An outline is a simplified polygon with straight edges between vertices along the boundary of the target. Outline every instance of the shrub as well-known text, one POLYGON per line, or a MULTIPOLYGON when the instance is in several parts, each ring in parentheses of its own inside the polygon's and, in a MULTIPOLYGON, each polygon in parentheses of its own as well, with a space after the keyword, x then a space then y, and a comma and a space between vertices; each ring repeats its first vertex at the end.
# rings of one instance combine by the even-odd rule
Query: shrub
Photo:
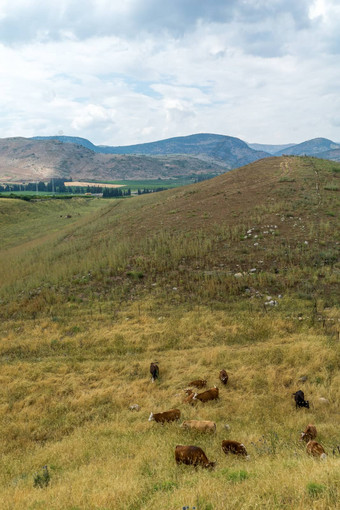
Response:
POLYGON ((317 497, 321 496, 324 491, 326 490, 326 486, 324 484, 320 484, 313 482, 311 482, 307 484, 307 491, 310 497, 317 497))

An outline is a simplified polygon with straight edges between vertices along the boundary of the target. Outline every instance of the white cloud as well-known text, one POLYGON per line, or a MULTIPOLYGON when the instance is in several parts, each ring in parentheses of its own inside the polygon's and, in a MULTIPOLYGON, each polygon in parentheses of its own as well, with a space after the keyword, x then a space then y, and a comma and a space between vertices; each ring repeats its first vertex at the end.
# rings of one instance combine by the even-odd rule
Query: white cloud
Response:
POLYGON ((212 132, 234 136, 253 142, 274 143, 297 142, 322 135, 339 142, 338 130, 339 104, 337 85, 340 79, 340 70, 337 62, 340 45, 339 27, 340 9, 336 0, 300 0, 249 0, 243 1, 207 0, 122 0, 118 3, 104 0, 85 0, 80 4, 74 0, 46 1, 3 0, 0 9, 0 76, 2 121, 0 136, 28 136, 56 134, 59 130, 68 135, 83 136, 98 144, 122 145, 199 132, 212 132))

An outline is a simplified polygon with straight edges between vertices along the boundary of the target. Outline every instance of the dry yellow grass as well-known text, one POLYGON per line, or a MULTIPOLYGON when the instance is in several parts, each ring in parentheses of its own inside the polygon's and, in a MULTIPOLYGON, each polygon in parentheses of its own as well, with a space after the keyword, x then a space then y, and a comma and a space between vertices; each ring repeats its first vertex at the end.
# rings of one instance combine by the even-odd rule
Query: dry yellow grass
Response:
POLYGON ((272 159, 196 186, 121 202, 77 201, 70 203, 28 204, 0 201, 0 225, 8 249, 0 249, 0 366, 0 508, 8 510, 46 509, 65 510, 181 510, 186 506, 200 510, 250 509, 323 510, 337 508, 340 492, 340 454, 332 455, 333 448, 340 444, 340 356, 338 299, 337 225, 335 213, 339 205, 332 190, 315 195, 315 164, 323 181, 338 176, 337 164, 290 158, 280 167, 281 159, 272 159), (181 410, 183 419, 208 419, 217 422, 216 436, 181 430, 179 422, 161 426, 148 420, 150 413, 177 407, 181 410), (175 465, 174 450, 177 444, 201 445, 209 459, 218 461, 215 471, 175 465), (220 385, 220 400, 193 407, 183 404, 184 388, 195 378, 208 378, 208 386, 220 385), (314 423, 329 458, 324 462, 308 457, 298 434, 309 423, 314 423), (227 438, 243 441, 251 457, 249 461, 224 455, 220 442, 227 438), (301 388, 311 403, 310 409, 295 409, 292 393, 301 388), (51 482, 43 489, 34 487, 34 478, 47 464, 51 482), (152 384, 149 369, 150 361, 159 361, 160 380, 152 384), (256 226, 261 249, 254 247, 254 239, 244 238, 248 228, 256 226), (227 387, 221 387, 217 376, 222 367, 230 374, 227 387), (264 306, 268 294, 278 301, 277 307, 264 306), (280 223, 275 234, 263 233, 274 222, 280 223), (289 170, 294 180, 280 182, 289 170), (128 409, 133 403, 140 406, 139 413, 128 409), (65 224, 65 213, 71 214, 71 223, 65 224))
MULTIPOLYGON (((200 509, 251 508, 335 508, 339 487, 339 457, 332 457, 332 448, 340 442, 338 437, 340 389, 337 371, 340 359, 340 349, 323 334, 303 327, 293 333, 289 319, 261 316, 262 328, 266 327, 266 337, 239 345, 227 339, 241 328, 246 333, 243 318, 232 313, 218 312, 204 308, 188 312, 175 308, 173 314, 158 317, 139 310, 146 302, 122 308, 115 322, 103 317, 101 321, 85 320, 79 330, 48 319, 31 323, 6 324, 1 344, 1 398, 0 402, 2 449, 0 482, 3 508, 100 509, 180 509, 186 505, 200 509), (183 404, 184 389, 194 377, 207 377, 209 387, 218 383, 218 370, 224 366, 230 374, 228 386, 220 388, 220 400, 193 408, 183 404), (183 419, 211 419, 217 422, 217 434, 213 436, 184 431, 176 423, 163 426, 148 421, 149 414, 174 407, 181 409, 183 419), (176 444, 195 444, 201 446, 210 458, 218 463, 213 472, 175 465, 174 450, 176 444), (310 422, 316 424, 321 442, 330 456, 322 462, 307 457, 304 445, 298 442, 299 432, 310 422), (221 450, 221 440, 228 438, 243 441, 251 456, 250 461, 226 457, 221 450), (45 489, 33 488, 34 474, 48 464, 52 483, 45 489), (312 404, 311 410, 295 410, 292 393, 302 387, 312 404), (151 384, 148 363, 155 358, 159 361, 161 381, 151 384), (319 492, 312 496, 308 490, 309 482, 321 485, 319 492), (136 402, 142 407, 139 412, 130 411, 128 406, 136 402), (320 404, 319 397, 328 397, 330 405, 320 404), (305 384, 297 383, 301 375, 309 376, 305 384)), ((256 331, 260 317, 248 318, 248 327, 256 331)))

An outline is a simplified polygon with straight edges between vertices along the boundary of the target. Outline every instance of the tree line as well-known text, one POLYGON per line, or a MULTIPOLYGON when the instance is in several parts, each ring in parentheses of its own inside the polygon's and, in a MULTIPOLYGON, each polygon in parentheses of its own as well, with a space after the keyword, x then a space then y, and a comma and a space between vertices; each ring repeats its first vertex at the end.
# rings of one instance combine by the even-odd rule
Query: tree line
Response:
MULTIPOLYGON (((67 179, 55 178, 51 178, 49 182, 45 183, 44 181, 15 184, 16 183, 6 184, 0 184, 0 192, 17 192, 26 191, 34 193, 38 192, 53 193, 63 193, 82 194, 86 193, 93 194, 102 194, 103 198, 114 198, 131 196, 131 189, 113 188, 94 186, 65 186, 64 182, 72 182, 72 178, 67 179)), ((139 195, 162 191, 169 188, 164 187, 151 188, 153 189, 145 188, 138 188, 137 193, 139 195)))
POLYGON ((71 191, 72 189, 65 186, 64 182, 72 182, 72 177, 71 179, 51 178, 48 184, 42 181, 38 182, 33 182, 18 184, 10 183, 12 184, 4 184, 0 185, 0 192, 18 192, 22 191, 41 192, 47 192, 66 193, 71 191))

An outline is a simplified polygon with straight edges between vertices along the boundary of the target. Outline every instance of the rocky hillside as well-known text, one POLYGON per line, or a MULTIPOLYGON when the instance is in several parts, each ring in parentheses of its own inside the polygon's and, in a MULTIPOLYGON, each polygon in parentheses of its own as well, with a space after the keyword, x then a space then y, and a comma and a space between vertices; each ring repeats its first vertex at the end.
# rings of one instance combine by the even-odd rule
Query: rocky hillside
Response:
POLYGON ((237 138, 228 136, 202 133, 186 136, 176 137, 149 143, 140 144, 125 146, 96 146, 87 140, 82 138, 65 136, 49 137, 36 137, 36 139, 56 139, 65 143, 74 143, 79 144, 91 149, 96 152, 110 154, 132 154, 155 155, 182 154, 193 155, 204 160, 209 160, 222 165, 229 169, 238 167, 269 156, 264 150, 255 150, 243 141, 237 138))
POLYGON ((225 166, 193 157, 189 155, 150 156, 142 155, 101 154, 76 143, 64 143, 55 139, 40 140, 20 138, 0 139, 0 181, 44 180, 53 177, 105 180, 126 179, 146 179, 169 178, 180 175, 205 174, 220 174, 226 170, 225 166))

